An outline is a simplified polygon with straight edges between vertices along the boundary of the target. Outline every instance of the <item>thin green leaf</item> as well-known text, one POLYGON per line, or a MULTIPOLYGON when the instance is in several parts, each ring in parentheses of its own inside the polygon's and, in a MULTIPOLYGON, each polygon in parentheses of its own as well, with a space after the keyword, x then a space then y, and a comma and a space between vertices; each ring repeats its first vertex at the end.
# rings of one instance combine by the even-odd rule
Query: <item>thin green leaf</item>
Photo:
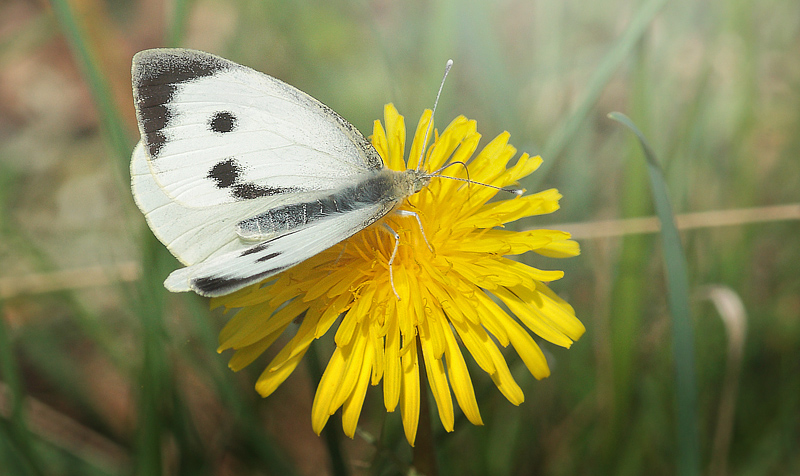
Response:
POLYGON ((166 44, 171 47, 176 47, 180 46, 183 37, 189 9, 190 0, 176 0, 173 2, 173 9, 167 34, 166 44))
POLYGON ((668 290, 668 302, 673 321, 673 347, 676 382, 678 456, 678 474, 686 476, 700 475, 699 440, 697 424, 697 391, 696 387, 693 333, 689 305, 689 290, 687 266, 663 173, 655 155, 643 134, 627 116, 618 112, 611 112, 609 117, 629 128, 638 138, 645 155, 655 208, 661 225, 660 235, 663 243, 663 250, 668 290))
POLYGON ((79 63, 89 87, 101 117, 101 122, 106 134, 112 153, 116 156, 122 177, 128 177, 129 172, 128 167, 132 147, 119 113, 113 101, 107 81, 99 68, 96 60, 75 17, 69 4, 66 0, 51 0, 50 4, 64 34, 70 45, 74 56, 79 63))

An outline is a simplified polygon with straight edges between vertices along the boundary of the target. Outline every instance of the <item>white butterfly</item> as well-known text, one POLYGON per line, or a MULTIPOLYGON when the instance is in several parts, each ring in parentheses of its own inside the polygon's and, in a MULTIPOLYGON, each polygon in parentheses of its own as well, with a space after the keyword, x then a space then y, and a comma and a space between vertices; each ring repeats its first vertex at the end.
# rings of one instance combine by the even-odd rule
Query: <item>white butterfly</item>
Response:
POLYGON ((358 130, 330 108, 297 89, 277 79, 213 55, 187 49, 153 49, 134 55, 132 71, 133 93, 141 138, 133 153, 131 167, 133 197, 154 233, 186 267, 171 272, 164 285, 172 292, 193 291, 205 296, 221 296, 266 279, 311 257, 371 225, 391 211, 407 197, 423 189, 433 175, 417 170, 398 172, 386 168, 374 147, 358 130))

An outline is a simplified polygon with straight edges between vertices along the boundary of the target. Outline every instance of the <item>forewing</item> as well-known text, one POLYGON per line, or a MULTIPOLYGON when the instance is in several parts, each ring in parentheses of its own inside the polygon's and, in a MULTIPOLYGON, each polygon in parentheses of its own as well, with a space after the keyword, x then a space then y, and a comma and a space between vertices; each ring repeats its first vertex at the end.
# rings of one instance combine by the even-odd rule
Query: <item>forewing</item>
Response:
POLYGON ((156 49, 139 52, 133 59, 132 75, 135 107, 148 164, 156 183, 169 197, 187 207, 197 208, 258 198, 266 202, 286 194, 332 190, 352 182, 357 177, 383 167, 381 159, 370 143, 349 123, 325 105, 295 88, 274 78, 216 56, 198 51, 181 49, 156 49))
POLYGON ((174 292, 193 291, 204 296, 214 297, 230 293, 268 278, 301 262, 348 238, 373 223, 391 210, 391 204, 379 203, 320 221, 301 229, 253 246, 243 251, 232 251, 192 266, 173 271, 165 282, 166 289, 174 292))

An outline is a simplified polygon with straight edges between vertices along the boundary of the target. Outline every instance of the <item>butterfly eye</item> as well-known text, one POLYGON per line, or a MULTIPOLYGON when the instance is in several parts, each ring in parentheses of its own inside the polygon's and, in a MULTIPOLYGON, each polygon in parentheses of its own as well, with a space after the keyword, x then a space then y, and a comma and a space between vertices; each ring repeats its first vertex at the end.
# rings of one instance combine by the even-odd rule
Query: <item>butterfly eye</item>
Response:
POLYGON ((222 112, 218 112, 213 115, 209 122, 209 129, 213 132, 221 134, 233 131, 237 126, 237 118, 231 112, 223 111, 222 112))

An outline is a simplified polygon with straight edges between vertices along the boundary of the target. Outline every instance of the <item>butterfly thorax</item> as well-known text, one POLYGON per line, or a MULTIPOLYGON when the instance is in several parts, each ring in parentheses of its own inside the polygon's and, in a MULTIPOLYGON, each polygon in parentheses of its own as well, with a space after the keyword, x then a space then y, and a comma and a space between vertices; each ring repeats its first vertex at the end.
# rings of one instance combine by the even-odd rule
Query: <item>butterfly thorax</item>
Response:
POLYGON ((391 197, 393 201, 399 202, 421 190, 430 183, 430 175, 423 172, 411 169, 400 172, 384 168, 379 173, 387 174, 390 178, 392 185, 390 190, 388 190, 387 198, 391 197))

